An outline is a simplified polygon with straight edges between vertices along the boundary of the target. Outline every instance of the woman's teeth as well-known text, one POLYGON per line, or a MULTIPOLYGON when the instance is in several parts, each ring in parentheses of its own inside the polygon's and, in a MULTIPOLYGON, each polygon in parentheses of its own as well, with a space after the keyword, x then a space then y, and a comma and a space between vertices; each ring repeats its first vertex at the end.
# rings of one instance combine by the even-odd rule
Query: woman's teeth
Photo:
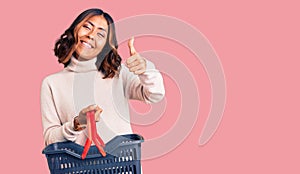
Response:
POLYGON ((92 47, 90 44, 83 41, 82 43, 85 47, 89 48, 93 48, 92 47))

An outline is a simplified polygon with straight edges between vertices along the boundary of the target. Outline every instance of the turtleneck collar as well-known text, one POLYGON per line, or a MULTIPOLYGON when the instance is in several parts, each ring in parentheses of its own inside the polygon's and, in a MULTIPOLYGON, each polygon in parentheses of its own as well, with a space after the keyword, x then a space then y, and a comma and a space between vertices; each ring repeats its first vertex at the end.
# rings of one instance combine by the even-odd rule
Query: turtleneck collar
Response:
POLYGON ((97 58, 97 57, 91 59, 86 61, 80 61, 73 56, 72 55, 70 63, 66 68, 67 70, 75 72, 85 72, 94 71, 98 71, 96 64, 97 58))

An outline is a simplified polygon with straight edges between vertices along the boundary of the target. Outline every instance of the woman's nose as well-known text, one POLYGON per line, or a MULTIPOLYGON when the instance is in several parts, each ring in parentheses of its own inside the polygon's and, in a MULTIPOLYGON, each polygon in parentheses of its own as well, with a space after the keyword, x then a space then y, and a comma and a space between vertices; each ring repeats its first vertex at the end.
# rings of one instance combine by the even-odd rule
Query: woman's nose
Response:
POLYGON ((88 34, 87 37, 92 40, 94 40, 94 36, 92 34, 88 34))
POLYGON ((87 35, 88 38, 92 40, 94 40, 94 30, 91 30, 87 35))

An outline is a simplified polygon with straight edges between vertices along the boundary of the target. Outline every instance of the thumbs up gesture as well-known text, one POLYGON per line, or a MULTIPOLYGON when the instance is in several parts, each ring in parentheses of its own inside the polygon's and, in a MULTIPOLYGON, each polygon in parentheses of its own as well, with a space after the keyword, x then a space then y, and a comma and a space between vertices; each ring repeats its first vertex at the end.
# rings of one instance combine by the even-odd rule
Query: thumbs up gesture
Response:
POLYGON ((137 75, 142 74, 145 72, 146 68, 146 59, 140 56, 136 51, 133 44, 134 44, 134 37, 132 37, 128 42, 129 52, 130 50, 130 56, 126 61, 126 65, 128 68, 130 72, 132 72, 137 75))

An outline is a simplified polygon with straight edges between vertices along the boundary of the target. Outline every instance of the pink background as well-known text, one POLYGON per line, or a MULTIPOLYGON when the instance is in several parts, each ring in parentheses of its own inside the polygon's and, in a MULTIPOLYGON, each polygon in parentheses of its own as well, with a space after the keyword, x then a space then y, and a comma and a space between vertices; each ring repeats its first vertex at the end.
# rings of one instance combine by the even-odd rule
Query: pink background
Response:
MULTIPOLYGON (((210 102, 210 90, 209 81, 202 65, 187 56, 181 56, 189 53, 184 49, 176 44, 165 41, 158 45, 152 38, 136 39, 136 50, 158 49, 169 52, 180 57, 184 63, 188 66, 196 79, 201 100, 201 107, 197 121, 191 133, 180 146, 163 156, 150 160, 143 161, 144 173, 180 173, 185 172, 217 174, 222 173, 300 173, 299 163, 300 159, 300 118, 299 104, 300 99, 299 64, 300 55, 299 51, 300 31, 299 18, 300 14, 298 1, 287 0, 280 2, 258 0, 245 2, 231 0, 227 1, 193 1, 189 0, 179 1, 119 1, 113 0, 109 1, 59 0, 38 1, 28 0, 26 1, 11 1, 1 2, 1 82, 1 155, 1 171, 8 173, 49 173, 45 157, 41 152, 44 147, 42 136, 42 130, 39 100, 41 80, 46 76, 63 68, 57 63, 52 51, 55 39, 67 28, 78 14, 83 10, 90 7, 99 7, 110 13, 116 21, 126 17, 144 14, 161 14, 175 17, 193 25, 207 37, 216 51, 222 63, 226 78, 227 88, 227 99, 225 111, 221 124, 211 140, 205 146, 198 146, 199 137, 209 110, 210 102)), ((165 77, 168 103, 165 114, 157 123, 147 126, 134 126, 134 131, 144 135, 145 139, 156 137, 162 134, 176 122, 176 109, 179 90, 169 77, 165 77)), ((120 45, 120 51, 124 59, 129 56, 125 46, 120 45)), ((144 105, 137 105, 137 110, 143 111, 144 105)))

